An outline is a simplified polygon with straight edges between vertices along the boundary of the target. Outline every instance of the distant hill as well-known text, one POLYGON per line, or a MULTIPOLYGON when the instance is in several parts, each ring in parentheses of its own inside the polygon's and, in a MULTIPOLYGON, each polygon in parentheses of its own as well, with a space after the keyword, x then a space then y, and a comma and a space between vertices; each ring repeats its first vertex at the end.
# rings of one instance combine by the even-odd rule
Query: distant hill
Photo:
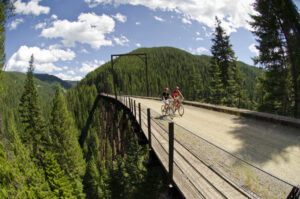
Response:
POLYGON ((62 87, 66 89, 70 89, 71 88, 73 84, 69 82, 74 82, 72 81, 68 82, 68 81, 61 80, 61 79, 53 75, 45 74, 36 74, 38 73, 34 74, 34 77, 44 82, 52 83, 56 82, 60 84, 61 86, 62 87))
POLYGON ((76 86, 78 82, 78 81, 64 80, 66 82, 72 85, 72 86, 76 86))
MULTIPOLYGON (((194 55, 188 52, 172 47, 154 47, 152 48, 140 48, 133 51, 130 53, 147 53, 148 59, 149 95, 154 96, 160 96, 163 91, 163 88, 168 87, 172 89, 178 84, 186 99, 208 102, 209 94, 209 83, 210 79, 209 70, 211 56, 203 55, 194 55)), ((119 93, 141 95, 146 95, 146 85, 145 66, 142 57, 131 56, 129 57, 122 57, 115 59, 115 63, 114 68, 116 73, 117 83, 117 89, 119 93)), ((83 80, 78 83, 78 86, 83 85, 90 85, 94 84, 97 88, 99 92, 113 92, 113 79, 111 73, 111 66, 109 61, 88 74, 83 80)), ((254 90, 256 83, 256 77, 261 74, 261 69, 246 64, 242 62, 238 62, 238 66, 242 72, 245 79, 245 87, 247 90, 251 103, 248 108, 251 108, 254 102, 254 90)))
MULTIPOLYGON (((4 72, 1 74, 0 89, 0 112, 2 113, 3 121, 7 121, 11 120, 14 121, 18 121, 18 118, 16 116, 18 108, 20 102, 20 98, 23 92, 24 84, 26 78, 26 74, 19 72, 4 72)), ((55 92, 57 85, 61 84, 63 88, 70 88, 71 85, 58 78, 54 78, 54 76, 48 75, 35 75, 35 82, 37 90, 38 90, 40 106, 43 114, 43 117, 47 120, 50 114, 51 105, 55 92)))

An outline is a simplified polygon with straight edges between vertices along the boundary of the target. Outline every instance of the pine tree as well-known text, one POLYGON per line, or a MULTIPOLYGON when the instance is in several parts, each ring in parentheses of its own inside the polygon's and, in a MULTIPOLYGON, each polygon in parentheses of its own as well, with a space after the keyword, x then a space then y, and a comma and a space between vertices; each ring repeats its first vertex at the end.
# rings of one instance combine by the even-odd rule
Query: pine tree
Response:
POLYGON ((13 1, 7 0, 2 0, 0 3, 0 75, 5 62, 5 25, 7 17, 8 17, 13 13, 14 9, 13 5, 13 1))
POLYGON ((46 152, 43 156, 43 165, 45 170, 45 174, 52 191, 54 192, 55 196, 61 199, 73 198, 75 199, 76 197, 72 195, 72 185, 70 181, 69 181, 67 177, 61 169, 54 156, 51 152, 46 152))
POLYGON ((212 64, 210 70, 210 78, 211 76, 210 85, 209 89, 210 87, 209 93, 210 93, 208 102, 218 105, 223 104, 224 100, 224 91, 222 81, 221 81, 219 68, 216 62, 214 63, 216 64, 212 64))
MULTIPOLYGON (((211 52, 213 56, 211 61, 211 65, 212 69, 209 71, 212 76, 212 80, 211 86, 218 86, 211 88, 214 94, 212 95, 219 95, 218 92, 221 92, 221 98, 214 100, 218 103, 223 103, 228 106, 238 106, 240 105, 239 101, 241 93, 245 93, 245 88, 241 87, 243 79, 237 66, 236 58, 232 49, 232 45, 230 44, 229 37, 226 33, 221 26, 221 22, 216 16, 216 21, 217 25, 214 33, 214 37, 212 40, 213 44, 211 48, 211 52), (217 76, 212 74, 212 70, 218 73, 215 67, 219 68, 220 75, 219 76, 223 89, 217 88, 221 85, 218 83, 218 79, 214 80, 214 78, 217 76), (223 97, 223 100, 220 99, 223 97)), ((213 96, 209 97, 212 98, 213 96)))
MULTIPOLYGON (((259 44, 257 47, 259 51, 259 56, 254 59, 256 64, 262 65, 265 69, 264 74, 259 80, 259 84, 258 88, 264 89, 256 92, 263 95, 260 101, 257 105, 258 110, 263 111, 286 115, 289 115, 289 107, 291 103, 290 98, 292 88, 290 82, 291 74, 293 78, 294 98, 295 110, 294 115, 297 116, 297 92, 297 81, 294 81, 297 75, 294 71, 289 69, 289 62, 286 49, 287 43, 282 28, 282 22, 288 21, 282 17, 282 12, 280 4, 284 2, 280 0, 273 0, 269 1, 263 0, 257 0, 254 5, 254 8, 260 15, 252 15, 253 22, 250 23, 254 29, 253 33, 259 38, 257 40, 259 44)), ((291 3, 289 0, 285 2, 291 3)), ((286 7, 284 12, 287 12, 286 7)))
POLYGON ((64 96, 62 94, 60 86, 58 86, 53 101, 53 106, 51 114, 50 125, 50 131, 52 139, 53 145, 53 151, 55 152, 57 161, 58 161, 63 171, 75 182, 74 186, 74 192, 78 193, 82 196, 82 190, 77 190, 83 187, 79 183, 78 185, 78 180, 82 178, 85 172, 85 164, 82 152, 77 139, 78 134, 72 117, 68 111, 64 96))
POLYGON ((34 66, 33 67, 34 61, 34 57, 32 54, 29 64, 29 68, 27 74, 27 76, 24 87, 24 91, 21 97, 20 102, 19 109, 20 117, 24 127, 24 132, 21 136, 23 142, 33 150, 33 155, 40 159, 40 151, 43 151, 47 143, 47 139, 45 131, 45 125, 42 119, 40 109, 38 103, 38 94, 35 85, 33 76, 34 66))

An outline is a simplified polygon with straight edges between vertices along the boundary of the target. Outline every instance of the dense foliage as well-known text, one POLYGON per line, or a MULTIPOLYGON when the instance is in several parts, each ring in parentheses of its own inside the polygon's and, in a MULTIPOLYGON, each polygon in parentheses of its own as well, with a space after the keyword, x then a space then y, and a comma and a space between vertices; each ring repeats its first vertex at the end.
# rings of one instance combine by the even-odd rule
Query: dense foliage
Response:
POLYGON ((300 55, 300 16, 296 6, 295 5, 292 0, 257 0, 254 5, 254 8, 258 14, 252 16, 253 22, 250 23, 254 29, 253 33, 257 36, 259 56, 255 58, 256 63, 258 63, 263 66, 265 70, 263 74, 259 79, 257 86, 257 95, 258 93, 257 108, 260 111, 264 111, 279 114, 297 117, 300 117, 300 55))
POLYGON ((211 66, 209 70, 211 76, 210 80, 209 100, 206 101, 216 104, 223 104, 227 106, 244 107, 249 107, 249 101, 248 93, 246 93, 244 76, 241 74, 240 70, 237 66, 237 60, 232 49, 232 45, 230 44, 229 37, 221 26, 221 23, 217 17, 216 20, 217 25, 215 29, 214 36, 212 40, 213 44, 211 48, 212 57, 211 62, 211 66))
MULTIPOLYGON (((148 59, 149 94, 151 96, 159 96, 163 93, 163 88, 168 87, 172 90, 177 85, 178 85, 186 99, 213 103, 210 101, 210 80, 212 79, 210 71, 210 63, 211 57, 203 55, 200 56, 191 54, 182 50, 170 47, 156 47, 152 48, 142 48, 132 51, 132 53, 147 53, 148 59)), ((146 73, 144 61, 142 57, 129 56, 131 57, 121 57, 114 60, 114 68, 116 75, 117 92, 120 93, 138 95, 146 95, 146 73)), ((86 76, 87 77, 81 82, 89 85, 94 84, 97 88, 99 92, 104 92, 113 93, 113 78, 111 74, 111 64, 108 62, 86 76)), ((237 66, 237 69, 241 71, 241 76, 245 79, 244 86, 248 95, 249 103, 243 107, 251 108, 254 101, 254 90, 256 83, 256 77, 260 74, 261 70, 255 67, 250 66, 240 62, 236 62, 237 66)))

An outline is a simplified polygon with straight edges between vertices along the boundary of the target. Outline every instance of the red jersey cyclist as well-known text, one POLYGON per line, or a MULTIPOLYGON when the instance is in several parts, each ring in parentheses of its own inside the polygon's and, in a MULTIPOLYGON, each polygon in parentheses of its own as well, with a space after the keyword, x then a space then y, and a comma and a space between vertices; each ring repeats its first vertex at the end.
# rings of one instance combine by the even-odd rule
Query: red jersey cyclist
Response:
POLYGON ((180 103, 179 99, 179 95, 182 99, 183 100, 184 98, 181 92, 180 91, 178 86, 176 86, 174 91, 173 92, 171 97, 174 99, 173 106, 175 107, 175 111, 178 107, 179 102, 180 103))

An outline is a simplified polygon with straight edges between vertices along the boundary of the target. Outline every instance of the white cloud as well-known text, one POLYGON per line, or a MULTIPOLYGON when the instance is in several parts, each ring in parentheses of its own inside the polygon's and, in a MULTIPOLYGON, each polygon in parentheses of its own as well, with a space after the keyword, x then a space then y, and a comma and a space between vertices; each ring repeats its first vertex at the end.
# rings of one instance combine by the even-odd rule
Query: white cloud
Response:
POLYGON ((51 19, 57 20, 56 19, 58 18, 57 15, 53 14, 51 15, 51 19))
POLYGON ((141 44, 140 43, 136 43, 137 48, 138 47, 141 47, 141 44))
POLYGON ((189 20, 185 18, 182 18, 182 22, 187 24, 191 24, 193 23, 189 20))
POLYGON ((118 13, 115 15, 113 15, 114 18, 119 21, 123 23, 125 23, 127 21, 127 17, 126 16, 121 14, 122 13, 118 13))
POLYGON ((88 54, 89 52, 84 48, 79 51, 82 53, 88 54))
POLYGON ((193 54, 203 54, 205 52, 209 52, 209 50, 204 47, 199 47, 195 49, 189 48, 189 51, 193 54))
POLYGON ((200 33, 200 32, 196 32, 196 33, 199 37, 200 33))
POLYGON ((196 37, 197 42, 198 41, 202 41, 204 39, 201 37, 196 37))
POLYGON ((42 29, 46 27, 46 23, 44 22, 40 22, 42 23, 38 23, 35 27, 36 31, 38 29, 42 29))
POLYGON ((112 3, 112 0, 84 0, 87 4, 88 2, 89 7, 92 8, 96 7, 97 6, 102 3, 103 4, 107 4, 112 3))
POLYGON ((62 69, 54 65, 53 63, 59 61, 59 60, 64 61, 73 60, 75 57, 75 53, 69 49, 65 50, 60 49, 56 48, 40 49, 41 48, 35 46, 33 47, 29 47, 25 45, 20 47, 17 52, 14 53, 10 58, 8 62, 7 67, 6 69, 10 71, 18 71, 23 72, 27 71, 29 65, 29 61, 32 54, 34 55, 34 60, 35 70, 39 72, 46 72, 48 73, 54 71, 61 71, 62 69))
POLYGON ((136 24, 137 26, 141 24, 140 22, 136 22, 136 24))
POLYGON ((18 18, 16 19, 9 24, 9 30, 15 30, 19 24, 24 22, 24 19, 22 18, 18 18))
POLYGON ((114 40, 117 44, 123 46, 129 43, 129 40, 124 36, 122 34, 120 38, 115 37, 114 40))
POLYGON ((68 73, 66 74, 75 75, 75 72, 71 70, 66 72, 68 73))
POLYGON ((249 47, 250 52, 254 53, 254 55, 255 53, 257 57, 259 55, 259 51, 255 46, 255 44, 251 44, 249 47))
POLYGON ((66 70, 68 69, 68 66, 63 66, 63 69, 66 70))
POLYGON ((214 28, 215 22, 215 16, 218 16, 222 21, 224 28, 227 32, 229 34, 236 31, 237 29, 242 27, 250 30, 250 26, 247 21, 251 21, 249 14, 254 14, 254 11, 252 5, 256 0, 195 0, 184 1, 180 0, 85 0, 89 5, 94 4, 95 6, 99 4, 113 4, 116 6, 123 4, 128 4, 136 6, 141 5, 147 7, 152 10, 171 11, 190 17, 189 18, 207 26, 210 28, 214 28))
POLYGON ((85 73, 85 74, 90 72, 94 70, 106 62, 102 61, 104 60, 95 60, 93 61, 84 62, 83 61, 82 66, 79 70, 79 72, 85 73))
POLYGON ((160 18, 162 17, 154 16, 155 20, 162 22, 164 22, 164 19, 160 18))
POLYGON ((62 38, 62 42, 65 46, 70 47, 75 47, 75 42, 79 42, 85 44, 89 44, 93 48, 98 49, 102 46, 111 46, 113 41, 105 39, 105 35, 114 32, 115 22, 111 17, 104 14, 99 16, 94 13, 81 13, 78 17, 78 21, 71 22, 67 20, 57 20, 53 22, 52 27, 47 28, 42 30, 41 36, 48 38, 62 38))
POLYGON ((40 1, 41 0, 32 0, 26 3, 22 2, 22 0, 18 0, 14 3, 15 9, 15 13, 19 14, 23 14, 26 15, 32 14, 37 16, 41 14, 48 14, 50 11, 50 7, 49 7, 38 5, 40 1))
POLYGON ((54 75, 63 80, 67 80, 78 81, 82 79, 82 77, 80 76, 73 76, 62 73, 59 73, 54 75))

